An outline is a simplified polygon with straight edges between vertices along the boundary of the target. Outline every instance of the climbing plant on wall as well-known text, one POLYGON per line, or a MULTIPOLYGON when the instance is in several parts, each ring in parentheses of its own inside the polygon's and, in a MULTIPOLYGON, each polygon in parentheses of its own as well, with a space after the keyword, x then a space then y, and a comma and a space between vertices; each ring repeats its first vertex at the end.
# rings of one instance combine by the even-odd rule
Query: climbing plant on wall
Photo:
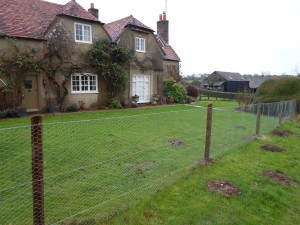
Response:
POLYGON ((116 44, 112 43, 108 40, 104 39, 105 40, 98 40, 88 52, 87 55, 89 59, 92 66, 96 69, 99 76, 106 81, 107 87, 110 94, 111 99, 116 96, 119 92, 124 91, 128 82, 128 75, 129 77, 128 71, 130 62, 133 60, 133 54, 130 49, 119 46, 116 44))

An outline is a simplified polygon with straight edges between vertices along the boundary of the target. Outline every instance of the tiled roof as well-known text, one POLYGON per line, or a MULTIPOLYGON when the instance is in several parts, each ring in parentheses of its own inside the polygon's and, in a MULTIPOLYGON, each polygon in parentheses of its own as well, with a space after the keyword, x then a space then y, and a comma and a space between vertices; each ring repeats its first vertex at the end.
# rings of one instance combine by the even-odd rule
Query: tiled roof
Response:
POLYGON ((230 81, 246 81, 246 79, 239 73, 228 72, 218 71, 213 72, 224 78, 225 80, 230 81))
POLYGON ((85 10, 74 0, 71 1, 65 5, 61 5, 40 0, 0 0, 0 29, 6 34, 4 35, 24 38, 43 39, 46 31, 51 23, 55 20, 56 16, 61 15, 65 15, 92 21, 98 21, 95 17, 85 10))
POLYGON ((180 61, 180 59, 174 50, 171 45, 165 43, 159 35, 156 35, 156 38, 160 47, 162 48, 165 54, 164 58, 165 60, 180 61))
POLYGON ((169 60, 176 61, 180 61, 180 59, 174 50, 170 45, 167 45, 163 47, 163 50, 165 53, 164 59, 169 60))
POLYGON ((116 42, 121 34, 122 34, 126 27, 131 25, 132 26, 136 27, 152 32, 154 32, 151 28, 147 26, 135 18, 131 15, 129 16, 124 18, 110 23, 105 24, 104 27, 111 38, 113 42, 116 42))
POLYGON ((98 22, 98 19, 91 14, 87 11, 74 0, 69 1, 66 5, 62 6, 61 10, 59 14, 61 15, 65 15, 73 17, 75 17, 87 20, 98 22))

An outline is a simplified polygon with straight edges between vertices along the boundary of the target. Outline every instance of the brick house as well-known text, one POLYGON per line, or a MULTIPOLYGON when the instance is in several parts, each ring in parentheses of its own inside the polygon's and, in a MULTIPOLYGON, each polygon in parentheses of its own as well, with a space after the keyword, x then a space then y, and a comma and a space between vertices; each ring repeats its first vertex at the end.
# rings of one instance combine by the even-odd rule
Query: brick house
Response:
MULTIPOLYGON (((168 28, 166 28, 166 32, 164 36, 159 35, 162 28, 160 25, 162 21, 157 22, 158 24, 158 35, 155 35, 153 30, 131 15, 121 19, 104 25, 104 27, 109 34, 113 42, 125 47, 128 47, 134 51, 134 59, 129 69, 130 83, 129 87, 127 91, 127 96, 135 95, 136 94, 140 96, 139 103, 148 103, 152 101, 152 96, 158 94, 162 94, 162 88, 163 80, 172 76, 176 78, 179 76, 179 65, 180 59, 170 45, 168 45, 168 40, 164 40, 168 35, 168 28)), ((164 22, 169 22, 165 20, 164 22)))
MULTIPOLYGON (((94 8, 93 3, 88 11, 84 9, 74 0, 69 1, 66 5, 62 5, 39 0, 0 0, 0 51, 9 48, 5 37, 12 37, 16 39, 19 45, 30 49, 33 53, 45 49, 50 38, 53 38, 55 32, 61 28, 66 36, 70 37, 74 46, 74 53, 69 60, 72 65, 85 61, 83 57, 88 50, 96 40, 107 39, 112 41, 122 46, 131 48, 134 52, 135 58, 130 67, 128 74, 130 77, 130 83, 124 94, 123 101, 130 100, 132 95, 137 94, 140 96, 140 103, 147 103, 152 101, 152 95, 161 93, 162 89, 162 82, 165 77, 168 77, 172 70, 172 76, 179 76, 179 62, 180 60, 172 48, 165 42, 160 42, 161 38, 154 35, 154 31, 150 28, 131 16, 106 24, 99 21, 98 16, 98 10, 94 8)), ((73 103, 77 103, 81 101, 85 102, 85 106, 88 107, 95 103, 105 104, 107 96, 106 86, 104 81, 100 80, 94 69, 89 66, 83 66, 85 67, 74 69, 67 79, 65 74, 59 74, 59 81, 64 82, 68 90, 68 94, 64 102, 64 108, 73 103)), ((44 74, 33 74, 27 74, 23 87, 23 101, 28 109, 32 111, 45 111, 47 107, 47 99, 55 98, 55 91, 46 89, 45 84, 44 74)), ((5 85, 5 76, 0 77, 0 88, 5 85)))

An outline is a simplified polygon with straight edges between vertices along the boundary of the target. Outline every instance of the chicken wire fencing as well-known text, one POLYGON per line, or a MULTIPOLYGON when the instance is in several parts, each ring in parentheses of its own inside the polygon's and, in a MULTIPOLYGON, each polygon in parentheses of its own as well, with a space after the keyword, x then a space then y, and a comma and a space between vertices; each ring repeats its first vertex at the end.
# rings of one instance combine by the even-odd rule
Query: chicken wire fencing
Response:
MULTIPOLYGON (((186 175, 204 159, 204 150, 206 142, 207 107, 190 107, 186 110, 132 116, 53 123, 36 122, 31 126, 26 126, 0 129, 0 182, 0 224, 8 225, 45 224, 97 224, 125 210, 142 199, 175 182, 186 175)), ((295 101, 240 107, 212 108, 212 125, 210 146, 210 156, 215 156, 235 146, 248 141, 255 136, 259 125, 259 134, 267 133, 283 122, 295 117, 295 101)))

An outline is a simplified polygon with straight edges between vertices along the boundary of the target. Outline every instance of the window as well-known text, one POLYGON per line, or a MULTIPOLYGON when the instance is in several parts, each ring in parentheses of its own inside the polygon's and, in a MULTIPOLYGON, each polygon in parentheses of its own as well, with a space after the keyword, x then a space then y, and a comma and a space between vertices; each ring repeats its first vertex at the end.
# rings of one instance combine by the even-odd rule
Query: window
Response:
POLYGON ((145 40, 144 38, 136 37, 135 40, 135 50, 138 52, 143 52, 147 51, 145 49, 145 40))
POLYGON ((98 76, 93 74, 87 73, 76 73, 71 76, 71 83, 72 93, 98 93, 97 77, 98 76))
POLYGON ((91 25, 82 24, 78 23, 75 23, 75 42, 92 43, 92 30, 91 25))
POLYGON ((143 103, 150 102, 150 76, 148 75, 133 75, 132 78, 132 96, 137 95, 139 96, 139 102, 137 103, 143 103))

